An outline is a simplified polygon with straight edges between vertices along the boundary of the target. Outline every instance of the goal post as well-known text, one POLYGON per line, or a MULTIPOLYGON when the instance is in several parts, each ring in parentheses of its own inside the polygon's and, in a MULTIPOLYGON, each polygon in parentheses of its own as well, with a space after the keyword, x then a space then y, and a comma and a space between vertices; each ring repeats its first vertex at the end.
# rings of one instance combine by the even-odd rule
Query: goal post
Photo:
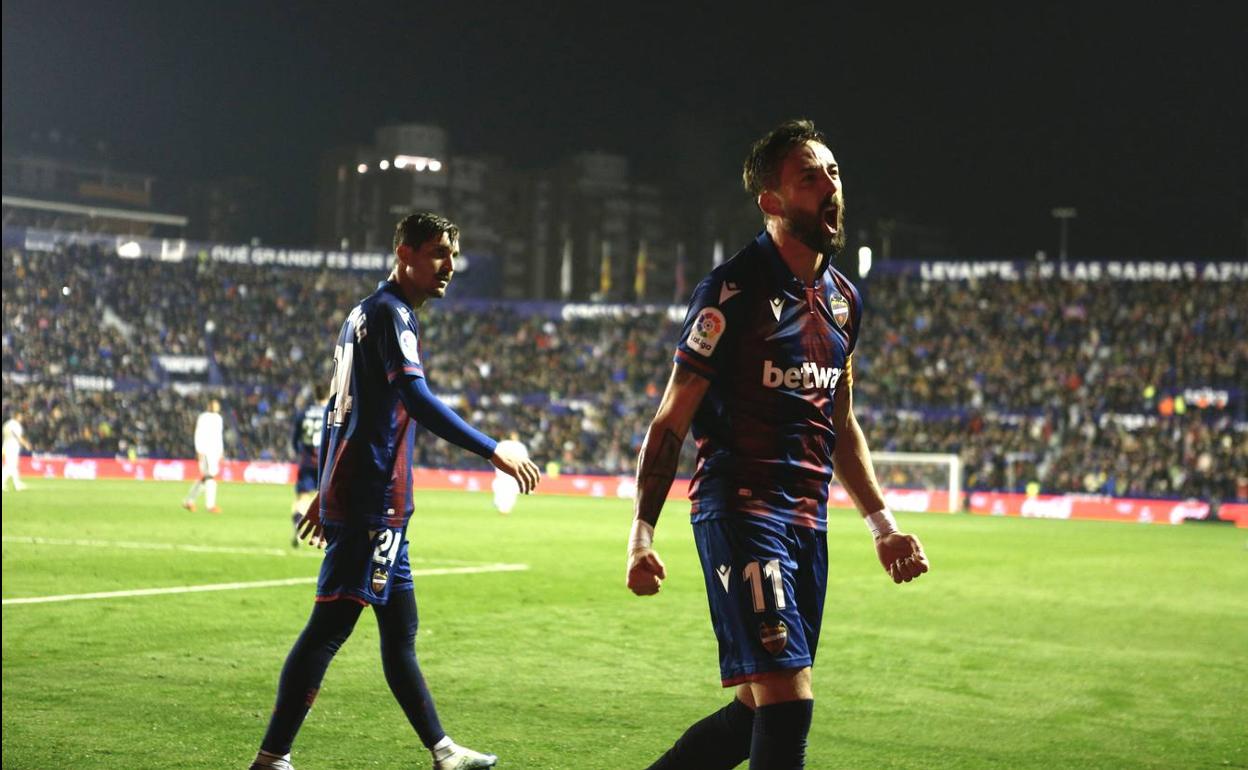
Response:
POLYGON ((871 456, 877 477, 890 509, 897 511, 951 512, 961 512, 961 462, 958 454, 895 452, 872 452, 871 456))

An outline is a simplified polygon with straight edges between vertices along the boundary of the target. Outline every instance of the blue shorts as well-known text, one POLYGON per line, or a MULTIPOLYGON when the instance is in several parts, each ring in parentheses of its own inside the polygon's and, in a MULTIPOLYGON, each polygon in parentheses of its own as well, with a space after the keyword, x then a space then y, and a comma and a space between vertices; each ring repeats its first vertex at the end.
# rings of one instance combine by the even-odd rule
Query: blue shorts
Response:
POLYGON ((318 469, 314 467, 305 468, 301 466, 298 471, 295 489, 296 495, 316 492, 318 489, 318 469))
POLYGON ((804 668, 813 665, 820 631, 826 588, 827 566, 827 543, 825 531, 783 524, 750 514, 729 518, 716 518, 693 523, 693 531, 704 573, 712 623, 718 641, 722 684, 726 687, 748 682, 767 672, 804 668))
POLYGON ((413 583, 408 555, 408 543, 405 538, 405 527, 369 529, 366 525, 324 524, 324 533, 327 545, 317 583, 316 602, 323 602, 346 598, 365 604, 385 605, 392 591, 413 590, 413 583))

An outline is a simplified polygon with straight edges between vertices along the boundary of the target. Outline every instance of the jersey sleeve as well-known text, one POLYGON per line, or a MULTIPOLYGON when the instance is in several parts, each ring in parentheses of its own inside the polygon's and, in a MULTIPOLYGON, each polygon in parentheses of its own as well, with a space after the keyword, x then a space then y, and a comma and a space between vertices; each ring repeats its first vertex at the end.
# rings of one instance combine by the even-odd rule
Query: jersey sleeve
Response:
POLYGON ((388 382, 392 383, 402 375, 424 377, 418 341, 419 329, 415 315, 409 308, 395 304, 387 306, 382 315, 379 332, 379 353, 388 382))
POLYGON ((728 358, 727 351, 740 331, 741 317, 734 309, 744 305, 744 300, 737 298, 735 286, 729 285, 726 292, 722 279, 708 277, 697 286, 691 298, 674 358, 675 363, 709 380, 714 380, 720 373, 728 358))
POLYGON ((426 381, 419 377, 402 377, 396 385, 407 412, 423 426, 442 438, 487 459, 494 454, 498 442, 469 425, 460 416, 434 396, 428 389, 426 381))

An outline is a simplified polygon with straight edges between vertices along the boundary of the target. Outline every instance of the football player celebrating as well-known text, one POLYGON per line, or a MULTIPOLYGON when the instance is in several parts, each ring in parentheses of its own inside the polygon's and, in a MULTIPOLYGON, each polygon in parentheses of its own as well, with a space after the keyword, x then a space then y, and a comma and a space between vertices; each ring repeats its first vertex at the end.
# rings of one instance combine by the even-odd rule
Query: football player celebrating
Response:
POLYGON ((496 757, 459 746, 444 731, 416 658, 417 611, 405 533, 413 509, 411 464, 417 423, 437 435, 485 458, 516 479, 523 493, 530 493, 539 480, 538 466, 468 425, 428 390, 422 365, 415 309, 447 292, 459 246, 459 228, 439 215, 413 214, 398 223, 394 240, 395 265, 388 279, 351 311, 341 329, 334 354, 336 365, 321 443, 319 493, 308 508, 301 534, 327 541, 312 614, 282 668, 275 709, 251 770, 291 770, 289 750, 335 653, 350 635, 365 605, 372 607, 380 630, 383 670, 390 689, 433 759, 434 770, 461 770, 494 766, 496 757))
POLYGON ((820 633, 827 572, 826 513, 829 483, 835 472, 864 517, 883 568, 897 583, 910 581, 929 569, 918 539, 898 532, 876 481, 868 447, 852 409, 852 357, 863 320, 859 292, 829 263, 844 244, 842 184, 837 163, 822 134, 808 121, 790 121, 755 143, 745 164, 744 182, 763 214, 765 229, 733 258, 712 271, 694 290, 669 382, 644 441, 638 461, 636 511, 628 552, 627 585, 637 595, 657 594, 667 572, 653 545, 654 527, 674 477, 682 442, 691 425, 697 446, 697 466, 690 490, 693 527, 718 643, 722 684, 737 689, 731 704, 691 726, 651 768, 732 768, 749 758, 751 770, 802 768, 813 709, 811 674, 820 633))

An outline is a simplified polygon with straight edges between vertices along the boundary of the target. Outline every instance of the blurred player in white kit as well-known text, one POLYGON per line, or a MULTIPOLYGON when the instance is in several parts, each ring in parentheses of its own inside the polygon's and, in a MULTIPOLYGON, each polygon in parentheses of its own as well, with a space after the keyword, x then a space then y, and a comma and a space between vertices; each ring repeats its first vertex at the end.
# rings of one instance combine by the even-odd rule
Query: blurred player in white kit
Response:
MULTIPOLYGON (((520 494, 520 487, 516 479, 496 468, 492 488, 494 495, 494 505, 500 514, 507 515, 512 511, 520 494)), ((513 433, 510 438, 499 442, 499 446, 508 452, 512 452, 525 460, 529 459, 527 448, 517 440, 517 436, 513 433)))
POLYGON ((210 403, 207 411, 200 414, 197 420, 194 436, 194 443, 201 476, 192 486, 182 504, 184 508, 190 511, 196 510, 196 501, 201 489, 204 493, 206 505, 210 513, 221 513, 216 501, 217 483, 215 478, 219 470, 224 451, 223 440, 223 419, 220 413, 220 402, 214 398, 210 403))
POLYGON ((24 436, 24 431, 20 421, 22 414, 14 413, 3 425, 3 479, 0 483, 0 489, 7 488, 10 478, 13 482, 14 491, 21 491, 27 487, 20 479, 19 461, 21 451, 24 447, 28 451, 32 451, 31 445, 24 436))

